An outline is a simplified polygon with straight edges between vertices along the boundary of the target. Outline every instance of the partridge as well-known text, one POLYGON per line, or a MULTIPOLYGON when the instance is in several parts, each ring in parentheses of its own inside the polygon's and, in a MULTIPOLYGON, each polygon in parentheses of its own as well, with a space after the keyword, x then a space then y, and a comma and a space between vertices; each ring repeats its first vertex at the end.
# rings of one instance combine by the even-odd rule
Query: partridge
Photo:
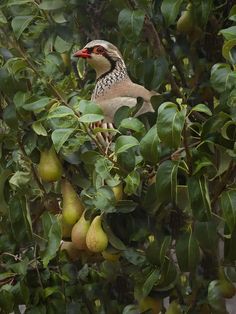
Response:
POLYGON ((143 86, 133 83, 129 77, 123 58, 118 48, 109 42, 102 40, 93 40, 87 44, 84 48, 78 51, 74 55, 74 57, 78 57, 85 58, 90 65, 96 70, 96 84, 92 95, 91 100, 97 103, 103 111, 104 115, 104 122, 108 123, 112 123, 114 118, 115 112, 122 106, 134 107, 137 102, 137 97, 143 97, 143 104, 136 114, 138 116, 147 112, 152 112, 154 111, 150 102, 151 95, 157 94, 148 90, 143 86))

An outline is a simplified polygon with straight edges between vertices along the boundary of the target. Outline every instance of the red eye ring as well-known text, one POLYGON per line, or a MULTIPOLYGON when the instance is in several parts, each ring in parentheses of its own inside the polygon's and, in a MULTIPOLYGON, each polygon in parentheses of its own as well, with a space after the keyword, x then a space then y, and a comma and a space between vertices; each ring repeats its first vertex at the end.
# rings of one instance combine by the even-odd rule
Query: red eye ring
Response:
POLYGON ((93 50, 93 53, 98 54, 103 54, 105 52, 105 48, 101 46, 95 46, 93 50))

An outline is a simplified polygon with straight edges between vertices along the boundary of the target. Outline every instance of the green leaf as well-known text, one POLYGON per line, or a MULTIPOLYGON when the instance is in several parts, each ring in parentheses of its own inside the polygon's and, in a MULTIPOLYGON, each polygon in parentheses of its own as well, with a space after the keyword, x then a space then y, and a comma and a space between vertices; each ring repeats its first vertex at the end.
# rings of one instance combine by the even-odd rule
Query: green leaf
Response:
POLYGON ((209 283, 208 290, 208 297, 207 295, 208 301, 212 309, 218 313, 226 314, 227 313, 225 304, 225 300, 222 295, 220 287, 220 281, 218 280, 214 280, 209 283))
POLYGON ((94 196, 93 203, 96 209, 100 209, 103 212, 115 212, 115 208, 114 206, 115 202, 115 198, 113 193, 109 186, 103 186, 99 188, 94 196))
POLYGON ((31 180, 31 176, 32 176, 30 172, 16 171, 9 181, 13 189, 19 188, 20 189, 26 185, 31 180))
POLYGON ((155 241, 151 242, 146 251, 146 256, 148 261, 152 264, 159 266, 163 265, 167 252, 169 249, 171 242, 171 237, 169 236, 164 236, 166 237, 161 237, 157 239, 159 240, 153 240, 155 241))
POLYGON ((0 308, 6 313, 11 313, 13 311, 14 303, 14 299, 15 299, 13 294, 11 293, 10 288, 13 286, 6 284, 1 287, 0 294, 0 308))
POLYGON ((70 50, 72 46, 72 44, 67 42, 64 40, 59 36, 57 36, 54 43, 54 46, 57 52, 62 53, 66 52, 70 50))
POLYGON ((175 22, 176 18, 179 13, 181 4, 182 4, 183 0, 163 0, 162 4, 161 5, 161 11, 164 17, 165 21, 165 23, 167 27, 171 25, 175 22))
POLYGON ((218 238, 217 233, 217 227, 216 223, 212 221, 206 222, 204 222, 196 221, 194 227, 194 234, 200 245, 200 246, 203 250, 207 250, 209 252, 215 252, 215 250, 217 246, 217 242, 218 238))
POLYGON ((37 135, 46 136, 47 136, 47 132, 46 130, 40 121, 35 121, 34 123, 33 121, 32 128, 37 135))
POLYGON ((236 26, 231 26, 231 27, 224 29, 220 30, 220 32, 219 33, 223 35, 226 40, 232 40, 236 39, 236 26))
POLYGON ((10 169, 2 169, 0 166, 0 215, 3 215, 7 213, 8 209, 8 205, 5 199, 5 194, 4 192, 5 188, 5 184, 6 184, 9 177, 11 173, 10 169))
POLYGON ((7 20, 5 16, 2 11, 1 9, 0 12, 0 24, 7 24, 7 20))
POLYGON ((176 254, 179 266, 182 272, 187 272, 189 271, 194 272, 200 260, 200 252, 198 243, 195 237, 192 232, 187 232, 189 233, 181 234, 177 240, 176 247, 176 254))
POLYGON ((44 0, 39 4, 39 8, 43 10, 55 10, 63 8, 66 4, 65 3, 63 0, 44 0))
POLYGON ((30 111, 40 111, 48 105, 51 100, 51 99, 47 97, 44 97, 40 99, 33 102, 24 104, 23 107, 25 110, 30 111))
POLYGON ((144 283, 142 288, 143 296, 144 297, 148 296, 151 291, 153 287, 156 283, 160 277, 160 271, 156 269, 154 269, 148 277, 144 283))
POLYGON ((135 314, 139 313, 139 309, 138 305, 135 305, 131 304, 126 306, 125 307, 123 310, 122 314, 135 314))
POLYGON ((191 109, 191 112, 197 111, 195 112, 201 112, 206 114, 210 116, 212 116, 212 113, 210 109, 204 104, 199 104, 195 106, 191 109))
POLYGON ((166 256, 163 264, 161 268, 161 275, 159 279, 155 288, 156 290, 161 291, 167 291, 173 289, 173 288, 175 285, 178 278, 178 274, 176 268, 176 267, 172 261, 168 258, 166 256))
POLYGON ((18 5, 20 5, 28 3, 32 3, 35 1, 31 0, 10 0, 7 2, 7 6, 18 5))
POLYGON ((226 90, 227 86, 226 84, 227 84, 228 77, 231 72, 231 69, 229 64, 217 63, 212 67, 211 74, 211 79, 210 77, 211 84, 216 91, 220 93, 224 92, 226 90))
POLYGON ((120 213, 128 213, 132 212, 136 209, 137 205, 138 204, 131 200, 121 200, 117 202, 115 206, 115 212, 120 213))
POLYGON ((143 264, 145 261, 145 257, 142 252, 143 251, 137 250, 131 247, 126 249, 125 250, 122 255, 126 258, 129 262, 130 263, 134 265, 143 265, 143 264))
POLYGON ((95 103, 91 101, 87 100, 81 100, 78 105, 78 108, 76 105, 76 109, 78 109, 83 115, 90 114, 94 114, 103 115, 103 112, 101 108, 95 103))
POLYGON ((48 263, 55 257, 60 245, 61 239, 61 226, 59 221, 54 215, 50 214, 46 211, 42 216, 42 221, 44 232, 44 236, 47 240, 46 246, 42 253, 42 259, 44 267, 47 267, 48 263))
POLYGON ((34 16, 18 16, 14 17, 11 23, 12 27, 17 39, 19 39, 21 35, 24 31, 29 25, 32 20, 34 19, 34 16))
POLYGON ((208 221, 211 217, 211 206, 209 193, 206 178, 204 177, 200 178, 194 177, 189 177, 187 182, 189 198, 193 215, 194 217, 200 221, 208 221))
POLYGON ((137 139, 131 136, 122 135, 121 137, 120 135, 116 141, 115 146, 115 151, 117 155, 128 150, 129 148, 134 147, 139 145, 139 143, 137 139))
POLYGON ((68 116, 74 116, 74 113, 72 109, 65 106, 59 106, 55 108, 54 108, 51 110, 49 112, 47 117, 48 119, 61 118, 67 117, 68 119, 68 116))
POLYGON ((140 183, 140 174, 135 170, 130 173, 129 174, 124 180, 126 184, 124 190, 124 191, 127 195, 131 195, 135 193, 139 187, 140 183))
POLYGON ((121 30, 124 35, 128 39, 132 41, 137 39, 143 27, 143 24, 145 15, 144 11, 140 10, 136 10, 132 11, 128 9, 124 9, 119 13, 118 20, 118 24, 121 30))
POLYGON ((61 296, 62 298, 63 296, 63 295, 59 287, 58 286, 54 286, 52 287, 46 287, 44 290, 44 297, 47 298, 52 295, 54 294, 58 294, 58 292, 61 296))
POLYGON ((169 102, 165 102, 159 107, 158 111, 157 124, 156 122, 157 128, 157 133, 161 141, 167 146, 175 149, 179 147, 181 142, 181 135, 184 124, 186 112, 186 108, 181 109, 181 111, 179 111, 176 104, 169 102))
POLYGON ((165 201, 172 202, 176 203, 177 187, 177 175, 179 163, 175 161, 173 161, 167 160, 161 164, 157 170, 156 177, 156 192, 158 200, 159 205, 165 201))
POLYGON ((122 251, 126 249, 126 247, 124 243, 115 235, 107 221, 107 219, 104 219, 103 222, 102 227, 103 225, 104 230, 108 237, 109 241, 110 244, 115 248, 122 251))
POLYGON ((220 207, 223 214, 223 218, 224 218, 230 231, 230 233, 232 233, 236 226, 236 190, 234 189, 235 190, 224 191, 221 196, 220 199, 220 207))
POLYGON ((57 129, 53 131, 51 136, 56 152, 59 152, 60 150, 63 145, 74 131, 74 129, 72 128, 63 129, 65 128, 61 129, 57 129))
POLYGON ((100 114, 85 114, 81 116, 78 120, 80 122, 86 123, 90 123, 100 121, 104 119, 104 116, 100 114))
POLYGON ((127 129, 132 130, 138 133, 142 133, 141 134, 145 132, 145 128, 143 123, 136 118, 134 118, 130 117, 130 118, 123 119, 119 127, 127 129))
POLYGON ((160 155, 160 140, 157 134, 157 129, 155 125, 146 133, 146 135, 141 139, 140 144, 140 150, 142 157, 143 155, 144 160, 152 163, 155 164, 159 161, 160 155))
POLYGON ((232 55, 232 52, 231 52, 234 47, 235 50, 236 44, 236 39, 231 40, 227 41, 226 41, 223 46, 222 49, 222 53, 223 55, 226 60, 232 62, 234 65, 235 61, 232 55))

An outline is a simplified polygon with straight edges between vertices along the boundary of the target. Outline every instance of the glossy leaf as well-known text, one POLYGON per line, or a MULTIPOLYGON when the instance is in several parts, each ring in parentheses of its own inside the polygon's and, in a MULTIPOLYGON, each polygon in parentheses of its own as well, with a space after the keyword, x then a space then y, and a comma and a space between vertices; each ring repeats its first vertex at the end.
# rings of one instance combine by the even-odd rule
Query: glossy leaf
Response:
POLYGON ((199 246, 197 241, 193 233, 191 232, 187 232, 189 233, 182 234, 178 239, 176 245, 176 253, 179 266, 181 270, 181 271, 185 272, 190 271, 195 271, 196 268, 200 260, 200 255, 199 246))
POLYGON ((145 160, 154 164, 158 162, 160 153, 160 140, 157 134, 157 130, 155 126, 153 126, 146 134, 142 139, 140 142, 140 151, 142 155, 145 160))
POLYGON ((51 136, 56 152, 59 152, 64 143, 67 141, 70 136, 74 131, 73 127, 68 129, 57 129, 53 131, 51 136))
POLYGON ((158 110, 157 124, 157 133, 161 141, 162 142, 167 146, 171 147, 172 148, 176 148, 180 146, 182 129, 183 129, 185 116, 186 114, 186 110, 184 107, 182 110, 178 110, 177 106, 173 103, 167 102, 161 105, 158 110))
POLYGON ((61 8, 65 6, 65 4, 63 0, 44 0, 40 3, 39 7, 40 9, 45 10, 56 10, 61 8))
POLYGON ((176 202, 176 198, 177 178, 178 166, 178 162, 172 161, 166 160, 168 161, 163 162, 159 167, 156 174, 156 189, 157 197, 159 204, 160 204, 165 201, 171 202, 170 201, 176 202))
POLYGON ((131 136, 123 135, 117 138, 115 145, 115 151, 117 155, 118 155, 124 152, 133 147, 135 147, 139 145, 139 143, 137 139, 131 136))
POLYGON ((236 190, 232 190, 234 189, 227 191, 223 192, 220 198, 220 205, 223 215, 224 218, 227 224, 230 231, 232 233, 236 226, 236 190))
POLYGON ((128 9, 124 9, 119 13, 118 20, 118 24, 121 30, 125 36, 126 37, 130 40, 132 40, 138 37, 142 29, 144 20, 145 14, 144 12, 140 10, 136 10, 132 11, 128 9))
POLYGON ((124 180, 126 183, 124 190, 124 191, 127 195, 131 195, 135 193, 139 187, 140 183, 140 176, 138 172, 136 171, 132 171, 124 180))
POLYGON ((174 23, 178 14, 179 14, 181 3, 182 5, 183 0, 164 0, 161 5, 161 10, 164 17, 165 21, 167 27, 174 23))
POLYGON ((188 186, 188 191, 191 208, 193 215, 195 218, 201 221, 206 221, 210 219, 211 217, 211 209, 210 198, 207 184, 205 178, 200 178, 190 177, 187 184, 188 186))
POLYGON ((14 32, 17 38, 18 39, 24 31, 29 25, 33 19, 35 17, 33 16, 16 16, 18 17, 14 17, 11 24, 14 32))

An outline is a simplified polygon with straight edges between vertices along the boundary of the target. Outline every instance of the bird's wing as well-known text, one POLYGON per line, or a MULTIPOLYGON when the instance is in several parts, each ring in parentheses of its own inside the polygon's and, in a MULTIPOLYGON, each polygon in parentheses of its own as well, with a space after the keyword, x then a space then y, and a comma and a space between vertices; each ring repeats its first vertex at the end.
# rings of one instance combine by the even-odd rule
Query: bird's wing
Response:
POLYGON ((129 79, 119 82, 106 91, 103 95, 94 99, 100 106, 104 112, 107 121, 112 122, 115 113, 120 107, 124 106, 133 107, 136 105, 138 97, 142 97, 144 100, 143 104, 139 111, 137 112, 136 117, 146 112, 152 112, 154 111, 150 102, 150 97, 156 93, 154 93, 149 91, 144 87, 140 85, 134 83, 129 79))

